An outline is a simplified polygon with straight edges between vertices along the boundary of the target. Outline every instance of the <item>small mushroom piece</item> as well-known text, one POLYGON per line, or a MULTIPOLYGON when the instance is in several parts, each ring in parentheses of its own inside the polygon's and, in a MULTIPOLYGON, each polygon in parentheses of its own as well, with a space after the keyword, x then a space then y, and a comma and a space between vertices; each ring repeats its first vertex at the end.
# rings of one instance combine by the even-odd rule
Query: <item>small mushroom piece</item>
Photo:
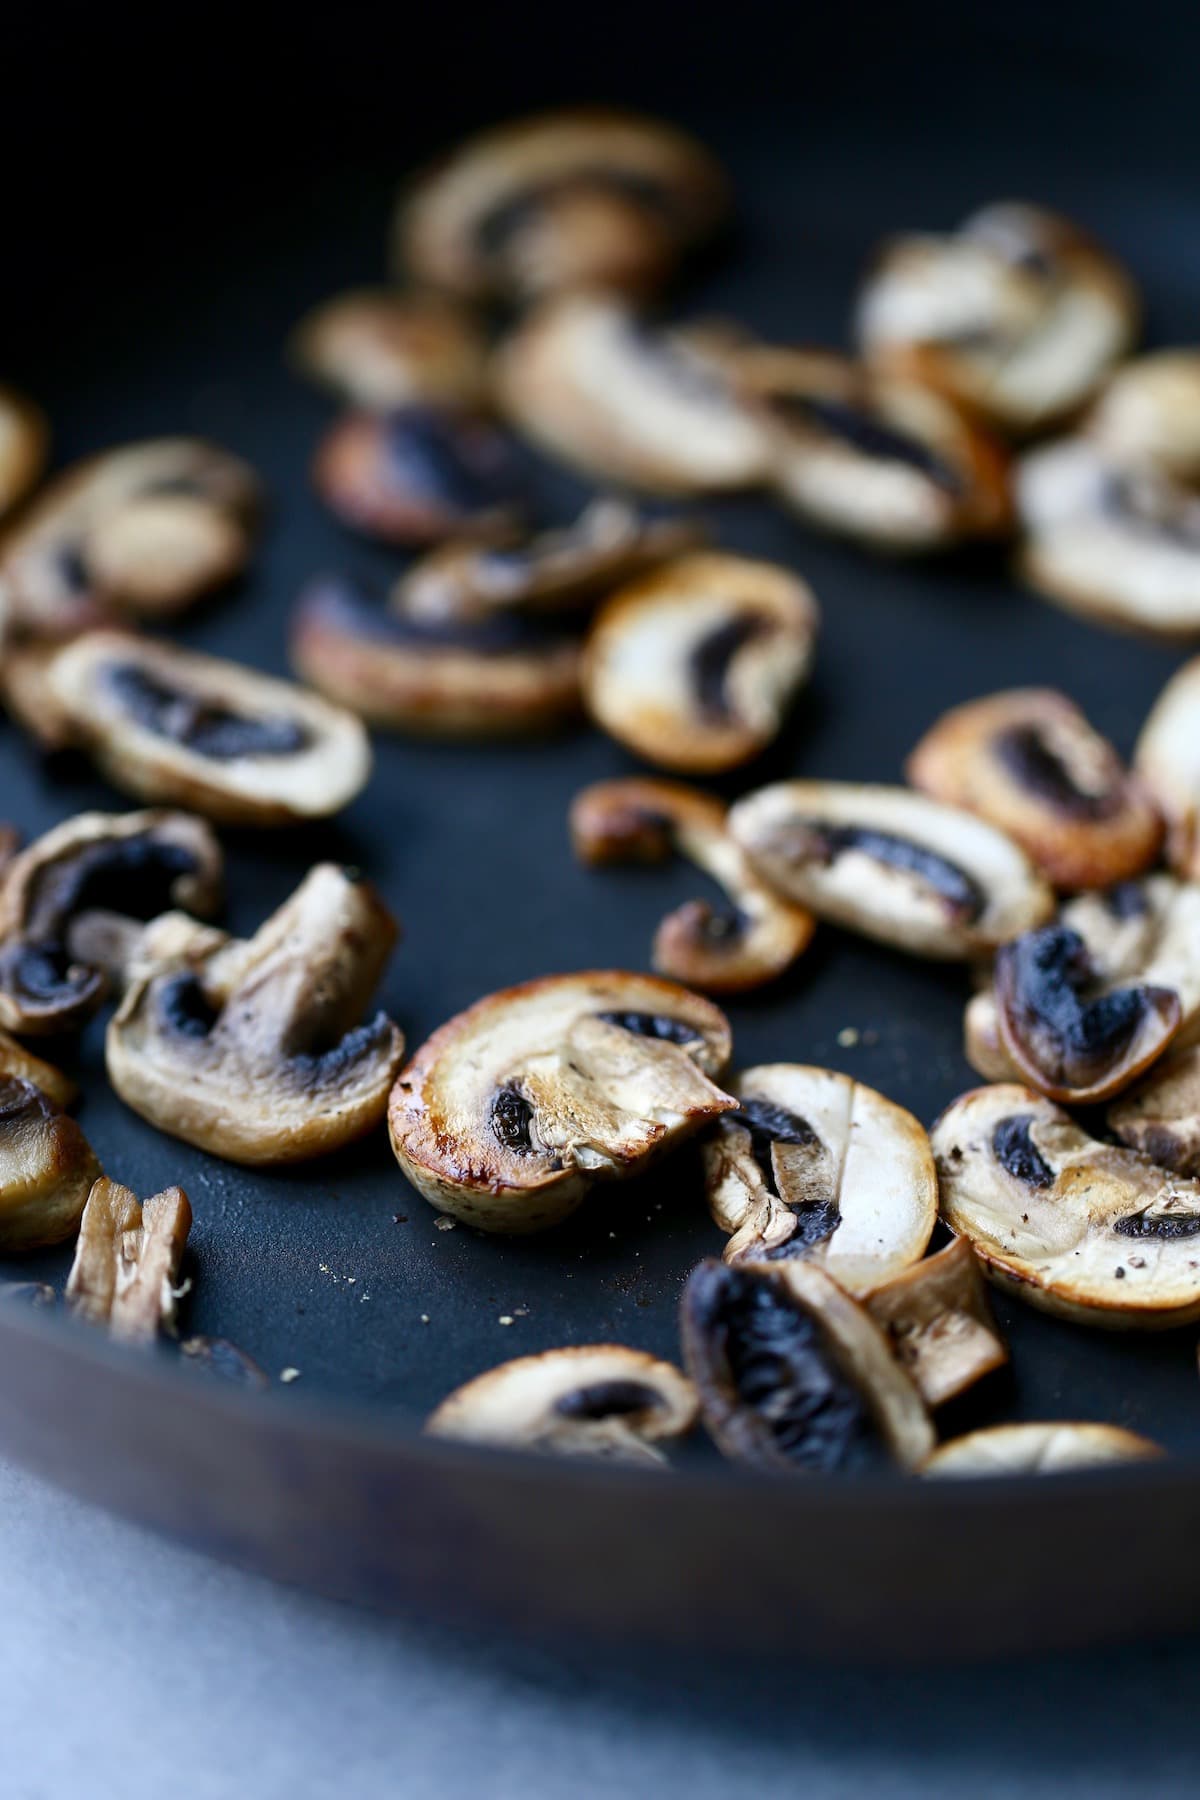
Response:
POLYGON ((1047 880, 1064 890, 1106 888, 1141 874, 1156 861, 1163 837, 1162 820, 1142 781, 1130 775, 1109 742, 1092 729, 1082 711, 1066 696, 1051 689, 1020 689, 998 693, 951 709, 926 733, 907 760, 908 781, 937 800, 974 811, 1007 833, 1030 857, 1047 880))
POLYGON ((106 1329, 114 1339, 131 1344, 150 1344, 161 1334, 175 1335, 177 1302, 182 1293, 180 1268, 192 1222, 192 1210, 185 1192, 176 1185, 140 1203, 132 1191, 103 1176, 92 1187, 82 1217, 74 1261, 66 1287, 66 1301, 76 1317, 106 1329))
POLYGON ((16 1253, 55 1245, 71 1237, 78 1228, 92 1185, 102 1174, 100 1164, 78 1125, 31 1082, 9 1074, 0 1078, 0 1253, 16 1253))
POLYGON ((306 690, 228 661, 114 630, 87 632, 58 652, 46 672, 47 686, 74 742, 87 751, 113 785, 146 801, 185 806, 221 823, 275 826, 333 814, 349 803, 364 787, 372 765, 369 743, 360 719, 306 690))
POLYGON ((1193 1047, 1163 1058, 1134 1086, 1109 1105, 1105 1121, 1121 1142, 1158 1164, 1186 1177, 1200 1176, 1200 1047, 1193 1047))
POLYGON ((49 434, 44 416, 28 399, 9 387, 0 386, 0 519, 13 510, 36 484, 45 466, 48 448, 49 434))
POLYGON ((576 1209, 594 1182, 633 1175, 737 1103, 711 1080, 729 1061, 729 1023, 713 1004, 670 982, 618 970, 545 977, 486 997, 442 1026, 416 1053, 397 1081, 388 1108, 393 1151, 405 1175, 431 1205, 485 1231, 527 1233, 556 1225, 576 1209))
POLYGON ((1088 417, 1087 430, 1113 456, 1134 466, 1148 465, 1189 486, 1200 482, 1200 349, 1159 350, 1128 361, 1114 373, 1088 417))
POLYGON ((931 1134, 939 1174, 942 1216, 954 1234, 968 1239, 992 1281, 1038 1308, 1087 1324, 1108 1328, 1169 1328, 1200 1319, 1200 1182, 1179 1178, 1133 1151, 1097 1141, 1044 1096, 1016 1084, 996 1084, 961 1095, 936 1122, 931 1134))
POLYGON ((662 1468, 666 1462, 660 1444, 684 1436, 694 1425, 698 1404, 693 1386, 676 1367, 644 1352, 613 1344, 563 1347, 505 1362, 459 1387, 440 1404, 425 1424, 426 1433, 447 1439, 561 1455, 628 1462, 662 1468))
POLYGON ((1040 923, 1053 911, 1053 897, 1021 849, 999 830, 974 815, 899 788, 836 782, 790 781, 765 786, 734 804, 728 827, 761 875, 781 893, 833 922, 920 955, 944 960, 974 956, 1040 923))
POLYGON ((651 963, 657 973, 712 994, 732 994, 758 987, 782 974, 806 950, 816 924, 811 914, 782 900, 755 875, 745 855, 725 831, 726 808, 712 797, 680 784, 636 777, 597 783, 580 792, 572 803, 569 826, 576 854, 585 863, 660 862, 677 852, 708 873, 724 890, 729 904, 715 909, 707 900, 691 900, 664 917, 655 935, 651 963))
POLYGON ((511 444, 498 430, 473 415, 448 408, 411 406, 387 413, 350 412, 334 423, 321 440, 313 467, 313 481, 322 499, 346 525, 373 538, 401 546, 434 543, 452 536, 489 533, 516 519, 522 484, 511 444))
POLYGON ((105 1064, 115 1091, 132 1109, 161 1130, 228 1160, 252 1166, 298 1162, 325 1154, 366 1133, 381 1121, 403 1049, 403 1036, 383 1012, 359 1024, 397 936, 395 924, 372 889, 332 864, 319 864, 249 941, 229 943, 207 955, 135 968, 123 1001, 108 1027, 105 1064))
POLYGON ((728 208, 727 182, 715 161, 691 137, 660 121, 605 109, 569 109, 513 121, 473 137, 421 177, 402 199, 393 230, 397 266, 415 279, 470 299, 521 299, 567 287, 601 286, 640 289, 659 285, 682 256, 714 231, 728 208))
POLYGON ((671 495, 698 495, 755 484, 765 478, 769 459, 764 427, 737 390, 732 366, 703 333, 656 330, 619 300, 596 294, 578 294, 547 302, 523 320, 495 354, 494 378, 499 399, 510 421, 543 451, 599 481, 671 495))
POLYGON ((1180 877, 1200 882, 1200 658, 1194 658, 1175 673, 1160 694, 1142 730, 1135 752, 1135 767, 1167 821, 1167 860, 1180 877))
POLYGON ((702 1421, 725 1457, 768 1469, 826 1473, 862 1467, 883 1457, 908 1470, 921 1466, 934 1447, 934 1432, 915 1384, 893 1356, 884 1333, 867 1312, 824 1271, 810 1262, 794 1261, 772 1268, 757 1264, 730 1265, 708 1259, 694 1270, 683 1293, 680 1317, 685 1366, 698 1391, 702 1421))
POLYGON ((697 553, 671 562, 619 590, 601 608, 588 639, 583 674, 584 700, 594 720, 619 742, 656 765, 681 772, 713 773, 734 768, 762 752, 774 739, 812 663, 819 621, 816 600, 805 582, 777 565, 719 553, 697 553))
POLYGON ((913 1115, 849 1076, 819 1067, 773 1063, 745 1070, 729 1084, 741 1107, 718 1121, 702 1144, 708 1204, 715 1222, 730 1236, 724 1255, 727 1263, 807 1261, 821 1266, 846 1289, 857 1292, 899 1273, 925 1254, 937 1215, 937 1180, 927 1135, 913 1115))
POLYGON ((911 1375, 928 1408, 937 1409, 1009 1361, 1008 1349, 995 1324, 976 1257, 967 1239, 959 1237, 937 1254, 916 1263, 871 1289, 863 1298, 868 1310, 890 1339, 894 1354, 911 1375))
POLYGON ((245 1390, 262 1391, 270 1386, 269 1377, 257 1362, 228 1339, 194 1335, 180 1341, 179 1350, 185 1365, 245 1390))
POLYGON ((1004 431, 1022 435, 1046 428, 1086 402, 1134 341, 1140 310, 1136 288, 1120 265, 1072 222, 1032 205, 1011 202, 985 206, 949 236, 905 235, 885 243, 867 279, 858 304, 857 332, 864 354, 876 367, 932 385, 1004 431))
POLYGON ((6 1032, 0 1030, 0 1078, 14 1078, 38 1088, 55 1107, 64 1110, 70 1107, 78 1097, 78 1085, 55 1066, 39 1057, 6 1032))
POLYGON ((939 1478, 969 1478, 1051 1474, 1115 1463, 1157 1459, 1164 1454, 1160 1446, 1143 1436, 1122 1428, 1096 1423, 1068 1421, 1012 1424, 981 1429, 943 1443, 919 1471, 923 1476, 939 1478))
POLYGON ((360 289, 344 293, 310 310, 292 335, 289 348, 292 360, 302 373, 335 393, 352 406, 371 412, 391 413, 410 407, 475 407, 485 398, 486 362, 482 336, 468 314, 442 298, 387 289, 360 289))

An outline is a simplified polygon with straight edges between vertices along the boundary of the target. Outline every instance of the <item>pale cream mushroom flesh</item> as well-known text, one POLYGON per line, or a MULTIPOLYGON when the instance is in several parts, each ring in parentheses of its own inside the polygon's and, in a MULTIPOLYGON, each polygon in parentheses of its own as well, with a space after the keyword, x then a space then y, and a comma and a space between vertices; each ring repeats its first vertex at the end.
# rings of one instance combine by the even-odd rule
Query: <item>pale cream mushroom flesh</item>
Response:
POLYGON ((1176 672, 1163 689, 1142 730, 1135 752, 1135 765, 1167 822, 1167 857, 1173 869, 1185 879, 1200 881, 1200 658, 1193 659, 1176 672))
POLYGON ((66 1299, 75 1315, 90 1324, 106 1328, 116 1340, 136 1344, 152 1343, 161 1333, 175 1333, 176 1304, 181 1293, 180 1268, 192 1222, 192 1211, 184 1190, 173 1186, 140 1203, 130 1189, 103 1177, 94 1184, 83 1213, 75 1257, 66 1288, 66 1299))
POLYGON ((924 1477, 961 1478, 1051 1474, 1110 1464, 1159 1459, 1164 1454, 1159 1446, 1143 1436, 1123 1428, 1097 1423, 1067 1421, 1012 1424, 981 1429, 943 1443, 919 1471, 924 1477))
POLYGON ((958 1397, 976 1382, 1008 1362, 1008 1349, 992 1315, 977 1258, 966 1238, 958 1238, 936 1254, 915 1263, 871 1289, 864 1296, 864 1304, 889 1338, 895 1355, 912 1376, 926 1404, 933 1410, 958 1397))

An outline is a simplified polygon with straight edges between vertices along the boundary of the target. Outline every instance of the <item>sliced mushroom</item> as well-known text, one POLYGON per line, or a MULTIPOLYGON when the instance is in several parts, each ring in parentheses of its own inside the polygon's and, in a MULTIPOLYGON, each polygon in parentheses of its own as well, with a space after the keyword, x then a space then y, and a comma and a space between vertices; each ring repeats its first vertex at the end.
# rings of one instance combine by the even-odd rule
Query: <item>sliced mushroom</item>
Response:
POLYGON ((729 828, 761 874, 778 890, 826 919, 920 955, 942 959, 967 957, 1004 942, 1044 920, 1053 909, 1052 896, 1023 853, 1006 835, 973 815, 898 788, 835 782, 791 781, 770 785, 745 797, 730 810, 729 828))
POLYGON ((65 1109, 71 1106, 78 1096, 78 1084, 58 1068, 39 1057, 0 1029, 0 1078, 14 1077, 39 1089, 56 1108, 65 1109))
POLYGON ((77 1318, 107 1329, 116 1340, 137 1344, 152 1343, 161 1333, 174 1334, 176 1327, 176 1303, 181 1293, 180 1268, 192 1222, 192 1210, 185 1192, 176 1185, 140 1203, 132 1191, 103 1176, 93 1185, 82 1217, 74 1261, 66 1287, 66 1301, 77 1318))
POLYGON ((893 1356, 880 1326, 826 1272, 809 1262, 793 1261, 774 1268, 751 1264, 732 1266, 708 1259, 693 1271, 683 1294, 680 1317, 685 1366, 697 1388, 703 1422, 723 1453, 733 1460, 772 1469, 825 1472, 855 1468, 884 1455, 908 1470, 922 1464, 933 1448, 934 1432, 915 1385, 893 1356))
POLYGON ((704 334, 655 330, 619 300, 596 294, 579 294, 545 303, 523 321, 497 352, 494 377, 499 398, 510 420, 543 450, 598 480, 668 494, 698 494, 748 486, 764 479, 769 465, 765 428, 737 390, 732 369, 704 334))
POLYGON ((873 1288, 864 1296, 864 1304, 888 1336, 895 1355, 911 1375, 927 1406, 935 1410, 1008 1362, 1008 1349, 993 1318, 977 1259, 966 1238, 959 1238, 935 1255, 918 1262, 873 1288))
POLYGON ((484 1230, 527 1233, 555 1225, 574 1211, 593 1182, 632 1175, 736 1103, 710 1080, 727 1064, 730 1048, 729 1023, 713 1004, 670 982, 615 970, 546 977, 488 996, 446 1023, 419 1049, 396 1083, 388 1108, 392 1147, 406 1176, 431 1205, 484 1230))
POLYGON ((703 1141, 707 1201, 715 1222, 729 1235, 724 1260, 781 1263, 801 1259, 820 1265, 848 1290, 869 1288, 913 1264, 926 1250, 937 1215, 937 1182, 928 1137, 913 1115, 849 1076, 819 1067, 773 1063, 745 1070, 729 1084, 742 1109, 723 1117, 703 1141))
POLYGON ((465 533, 488 533, 513 520, 518 514, 522 483, 510 443, 498 430, 473 415, 445 408, 413 406, 388 413, 352 412, 333 424, 320 442, 313 468, 313 480, 322 499, 342 521, 357 531, 397 545, 427 544, 465 533))
POLYGON ((1086 429, 1115 457, 1134 466, 1149 465, 1185 484, 1200 483, 1200 351, 1193 349, 1170 349, 1153 352, 1127 362, 1115 372, 1089 416, 1086 429))
POLYGON ((908 759, 905 773, 912 784, 934 798, 976 812, 1006 832, 1028 853, 1042 874, 1057 887, 1068 890, 1108 887, 1143 873, 1156 861, 1163 837, 1162 820, 1142 782, 1127 772, 1113 747, 1091 727, 1081 710, 1066 696, 1052 689, 1020 689, 995 694, 951 709, 925 734, 908 759))
POLYGON ((0 519, 12 510, 36 484, 45 466, 49 434, 44 416, 29 400, 11 388, 0 386, 0 519))
POLYGON ((1135 751, 1135 767, 1167 821, 1167 857, 1172 867, 1185 879, 1200 881, 1200 657, 1181 667, 1163 689, 1144 726, 1135 751))
POLYGON ((74 742, 86 750, 114 785, 144 800, 183 805, 225 824, 280 825, 336 813, 360 792, 370 773, 370 746, 360 720, 304 689, 227 661, 116 631, 87 632, 57 654, 47 670, 47 685, 74 742))
POLYGON ((1105 1117, 1110 1128, 1125 1145, 1149 1157, 1155 1163, 1187 1177, 1200 1176, 1200 1048, 1193 1047, 1167 1057, 1155 1065, 1141 1081, 1109 1106, 1105 1117))
POLYGON ((105 1039, 107 1070, 116 1092, 131 1108, 162 1130, 231 1161, 252 1165, 297 1162, 330 1152, 378 1125, 404 1048, 401 1033, 382 1012, 359 1024, 395 940, 396 926, 371 888, 329 864, 318 865, 248 942, 233 942, 209 954, 136 969, 105 1039))
POLYGON ((696 1421, 697 1399, 693 1386, 675 1366, 619 1344, 600 1344, 555 1349, 506 1362, 459 1387, 440 1404, 424 1426, 432 1436, 546 1453, 665 1466, 661 1443, 684 1436, 696 1421))
POLYGON ((968 1003, 964 1017, 964 1055, 969 1065, 987 1080, 1001 1082, 1021 1079, 1021 1073, 1005 1046, 1000 1028, 999 1013, 993 988, 989 985, 976 992, 968 1003))
POLYGON ((953 1232, 968 1239, 994 1282, 1035 1306, 1082 1323, 1112 1328, 1163 1328, 1190 1323, 1200 1316, 1200 1183, 1178 1177, 1132 1151, 1096 1141, 1044 1096, 1016 1084, 1000 1084, 970 1091, 954 1102, 936 1123, 931 1135, 939 1173, 942 1215, 953 1232))
POLYGON ((100 1164, 76 1122, 58 1109, 45 1093, 28 1081, 9 1074, 0 1078, 0 1253, 23 1252, 60 1243, 76 1233, 93 1183, 102 1175, 100 1164))
POLYGON ((763 751, 775 737, 813 659, 819 616, 815 598, 803 580, 776 565, 718 553, 699 553, 676 560, 618 591, 601 609, 588 640, 583 676, 585 702, 595 721, 620 742, 658 766, 688 772, 715 772, 736 767, 763 751))
POLYGON ((236 1386, 251 1390, 264 1390, 270 1386, 269 1378, 260 1365, 245 1352, 227 1339, 193 1335, 181 1341, 178 1349, 186 1365, 236 1386))
POLYGON ((655 120, 603 109, 571 109, 515 120, 474 137, 420 178, 402 200, 395 222, 395 260, 413 278, 472 299, 521 298, 562 288, 602 285, 639 289, 660 284, 685 252, 715 231, 729 202, 724 176, 709 154, 687 134, 655 120))
POLYGON ((713 877, 725 891, 729 904, 716 909, 706 900, 689 901, 662 919, 654 938, 652 966, 659 973, 707 992, 726 995, 759 986, 783 973, 807 947, 816 924, 811 914, 780 899, 756 877, 745 856, 725 830, 726 809, 719 801, 690 787, 654 779, 629 778, 597 783, 577 794, 570 811, 570 830, 576 854, 586 863, 661 862, 677 851, 713 877))
POLYGON ((1072 222, 1027 203, 1001 203, 980 209, 950 236, 908 235, 886 242, 867 279, 858 306, 857 335, 867 357, 878 366, 936 387, 1007 431, 1022 434, 1045 428, 1086 402, 1134 340, 1139 320, 1139 299, 1129 275, 1072 222))
POLYGON ((337 296, 310 311, 292 334, 290 356, 302 373, 330 389, 355 408, 384 413, 415 406, 477 406, 485 398, 486 364, 483 337, 467 313, 446 301, 425 294, 407 294, 388 289, 358 289, 337 296))
POLYGON ((1121 1462, 1157 1459, 1164 1454, 1160 1446, 1143 1436, 1122 1428, 1097 1423, 1067 1422, 1013 1424, 982 1429, 951 1440, 939 1447, 920 1470, 923 1476, 952 1478, 995 1477, 1054 1473, 1121 1462))

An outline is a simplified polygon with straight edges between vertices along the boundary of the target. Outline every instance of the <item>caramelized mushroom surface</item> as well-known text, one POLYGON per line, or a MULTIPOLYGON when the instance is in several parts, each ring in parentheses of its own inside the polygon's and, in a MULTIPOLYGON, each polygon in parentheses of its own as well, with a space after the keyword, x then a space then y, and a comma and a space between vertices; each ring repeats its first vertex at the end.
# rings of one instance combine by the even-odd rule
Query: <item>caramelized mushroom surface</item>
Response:
POLYGON ((45 418, 30 401, 11 388, 0 386, 0 519, 16 507, 36 484, 42 473, 47 457, 49 433, 45 418))
POLYGON ((78 1125, 58 1109, 48 1096, 28 1080, 6 1074, 0 1077, 0 1253, 19 1253, 54 1245, 69 1239, 77 1231, 92 1185, 101 1177, 101 1166, 78 1125))
POLYGON ((290 344, 291 359, 302 373, 337 394, 351 406, 372 412, 391 413, 411 407, 475 407, 484 401, 486 387, 486 361, 483 338, 467 312, 438 297, 385 289, 357 289, 334 297, 311 310, 294 331, 290 344))

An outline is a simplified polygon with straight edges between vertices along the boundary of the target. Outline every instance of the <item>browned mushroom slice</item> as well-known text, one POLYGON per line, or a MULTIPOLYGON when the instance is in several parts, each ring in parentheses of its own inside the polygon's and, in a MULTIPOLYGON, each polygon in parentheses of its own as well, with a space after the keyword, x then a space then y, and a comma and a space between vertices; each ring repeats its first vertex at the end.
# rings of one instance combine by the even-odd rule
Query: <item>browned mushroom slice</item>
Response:
POLYGON ((719 167, 702 147, 681 131, 653 119, 602 109, 569 109, 507 123, 473 138, 421 177, 403 199, 395 222, 395 253, 400 269, 418 280, 471 298, 524 297, 560 288, 600 285, 641 288, 659 284, 686 251, 713 232, 727 209, 727 186, 719 167))
POLYGON ((706 992, 721 994, 741 992, 777 978, 806 949, 816 924, 811 914, 780 899, 757 878, 744 855, 725 830, 725 806, 709 796, 679 784, 654 779, 632 778, 597 783, 577 794, 570 811, 570 829, 576 854, 586 863, 660 862, 676 851, 707 872, 724 889, 728 903, 719 909, 697 898, 664 917, 655 935, 651 964, 657 972, 706 992))
POLYGON ((370 744, 359 719, 302 688, 233 663, 151 640, 111 631, 88 632, 56 654, 47 672, 47 684, 75 742, 88 751, 112 784, 147 801, 180 804, 226 824, 280 825, 336 813, 359 793, 370 773, 370 744))
POLYGON ((362 589, 340 577, 317 578, 301 595, 291 625, 291 657, 297 672, 327 696, 371 723, 391 729, 448 737, 482 737, 544 732, 557 728, 580 713, 581 637, 559 622, 506 612, 479 618, 424 619, 372 600, 362 589))
POLYGON ((915 1385, 893 1356, 880 1326, 826 1272, 799 1260, 771 1268, 750 1263, 733 1266, 709 1260, 694 1269, 683 1295, 680 1317, 685 1366, 698 1391, 702 1421, 724 1454, 734 1460, 792 1472, 834 1472, 889 1458, 907 1470, 919 1466, 933 1449, 934 1432, 915 1385))
POLYGON ((655 764, 684 772, 718 772, 748 761, 771 744, 812 663, 819 620, 815 598, 802 579, 775 565, 714 552, 682 557, 620 590, 601 609, 588 640, 583 677, 585 702, 594 719, 617 740, 655 764))
POLYGON ((994 1321, 977 1260, 967 1239, 959 1238, 937 1254, 912 1265, 865 1294, 863 1302, 889 1338, 896 1356, 912 1377, 930 1409, 941 1406, 1008 1361, 1008 1349, 994 1321))
POLYGON ((1119 460, 1135 465, 1149 465, 1182 482, 1193 485, 1200 480, 1200 351, 1193 349, 1158 350, 1129 361, 1115 372, 1087 419, 1088 432, 1119 460))
POLYGON ((21 1252, 57 1244, 71 1237, 77 1229, 92 1185, 101 1176, 100 1164, 78 1125, 55 1106, 48 1096, 30 1082, 12 1075, 0 1076, 0 1252, 21 1252))
POLYGON ((1200 1182, 1181 1179, 1130 1150, 1098 1142, 1042 1095, 1015 1084, 999 1084, 963 1094, 937 1121, 931 1135, 938 1168, 943 1216, 953 1232, 968 1239, 994 1282, 1037 1307, 1088 1324, 1111 1328, 1167 1328, 1200 1319, 1200 1182))
POLYGON ((1161 1059, 1143 1079, 1107 1107, 1106 1119, 1110 1128, 1122 1142, 1162 1166, 1188 1177, 1200 1176, 1200 1048, 1193 1047, 1161 1059))
POLYGON ((475 406, 483 401, 487 379, 483 338, 468 314, 444 300, 422 294, 406 294, 387 289, 358 289, 339 295, 309 311, 291 337, 290 353, 301 372, 335 392, 353 406, 369 411, 392 412, 411 406, 475 406))
POLYGON ((898 788, 835 782, 791 781, 773 784, 748 795, 730 810, 729 828, 761 874, 782 893, 832 921, 920 955, 951 959, 971 956, 1007 940, 1045 919, 1052 910, 1052 896, 1023 853, 1008 837, 978 817, 898 788))
POLYGON ((1143 728, 1135 753, 1135 766, 1167 821, 1167 857, 1175 871, 1188 880, 1200 880, 1200 658, 1195 658, 1178 670, 1162 691, 1143 728))
POLYGON ((185 1365, 233 1385, 250 1390, 263 1390, 271 1386, 267 1374, 255 1360, 228 1339, 194 1335, 180 1341, 179 1350, 185 1365))
POLYGON ((232 942, 206 956, 135 969, 123 1002, 107 1029, 106 1060, 112 1086, 130 1107, 163 1131, 234 1162, 252 1165, 296 1162, 327 1153, 371 1130, 382 1118, 403 1047, 402 1034, 382 1012, 359 1024, 396 938, 396 926, 372 889, 331 864, 315 866, 288 901, 247 942, 232 942))
POLYGON ((66 1300, 76 1316, 93 1325, 104 1327, 114 1339, 132 1344, 151 1344, 161 1333, 174 1334, 176 1327, 176 1303, 180 1295, 180 1268, 192 1222, 192 1210, 184 1191, 173 1186, 140 1203, 132 1191, 103 1176, 92 1187, 80 1225, 80 1234, 66 1290, 66 1300))
POLYGON ((575 1210, 594 1181, 630 1176, 736 1103, 709 1079, 727 1064, 730 1047, 729 1023, 713 1004, 668 981, 616 970, 547 977, 488 996, 441 1027, 418 1051, 398 1079, 388 1107, 392 1147, 404 1173, 430 1204, 484 1230, 525 1233, 555 1225, 575 1210))
POLYGON ((666 1463, 660 1444, 687 1434, 696 1420, 697 1404, 694 1387, 677 1368, 644 1352, 613 1344, 569 1346, 509 1361, 473 1379, 449 1395, 430 1416, 424 1430, 437 1437, 552 1454, 621 1461, 661 1468, 666 1463))
POLYGON ((513 423, 545 451, 598 480, 668 494, 697 494, 747 486, 765 478, 769 458, 764 427, 738 392, 728 360, 714 351, 704 334, 655 330, 620 301, 595 294, 573 295, 544 304, 525 319, 496 353, 495 378, 500 400, 513 423))
POLYGON ((13 509, 35 485, 45 467, 49 434, 45 418, 31 402, 11 388, 0 386, 0 518, 13 509))
POLYGON ((1131 345, 1138 325, 1139 300, 1131 279, 1119 265, 1070 221, 1028 204, 1006 203, 984 207, 950 236, 907 235, 885 243, 860 297, 857 326, 864 353, 876 365, 938 388, 1003 429, 1020 434, 1042 429, 1079 408, 1131 345))
POLYGON ((78 1096, 78 1084, 55 1066, 39 1057, 5 1032, 0 1029, 0 1078, 14 1077, 39 1089, 56 1108, 65 1109, 71 1106, 78 1096))
POLYGON ((819 1067, 773 1063, 745 1070, 730 1083, 741 1109, 720 1119, 702 1144, 708 1203, 715 1222, 729 1235, 726 1262, 807 1260, 818 1264, 850 1290, 867 1288, 906 1268, 924 1254, 937 1216, 937 1181, 926 1132, 910 1113, 848 1076, 819 1067))
POLYGON ((1127 773, 1113 747, 1091 727, 1081 710, 1066 696, 1052 689, 1020 689, 995 694, 951 709, 926 733, 908 759, 905 772, 913 785, 941 801, 976 812, 1012 836, 1054 886, 1069 890, 1109 887, 1143 873, 1156 860, 1163 833, 1162 820, 1141 781, 1127 773))
POLYGON ((1013 1424, 982 1429, 951 1440, 940 1446, 921 1469, 922 1476, 945 1478, 996 1477, 1054 1473, 1123 1462, 1157 1459, 1164 1454, 1160 1446, 1137 1433, 1118 1427, 1094 1423, 1069 1421, 1013 1424))
POLYGON ((472 415, 442 408, 413 406, 384 414, 361 412, 347 414, 329 428, 318 449, 312 475, 319 494, 344 523, 363 533, 398 545, 427 544, 455 535, 489 532, 517 516, 521 484, 511 445, 497 430, 472 415))

